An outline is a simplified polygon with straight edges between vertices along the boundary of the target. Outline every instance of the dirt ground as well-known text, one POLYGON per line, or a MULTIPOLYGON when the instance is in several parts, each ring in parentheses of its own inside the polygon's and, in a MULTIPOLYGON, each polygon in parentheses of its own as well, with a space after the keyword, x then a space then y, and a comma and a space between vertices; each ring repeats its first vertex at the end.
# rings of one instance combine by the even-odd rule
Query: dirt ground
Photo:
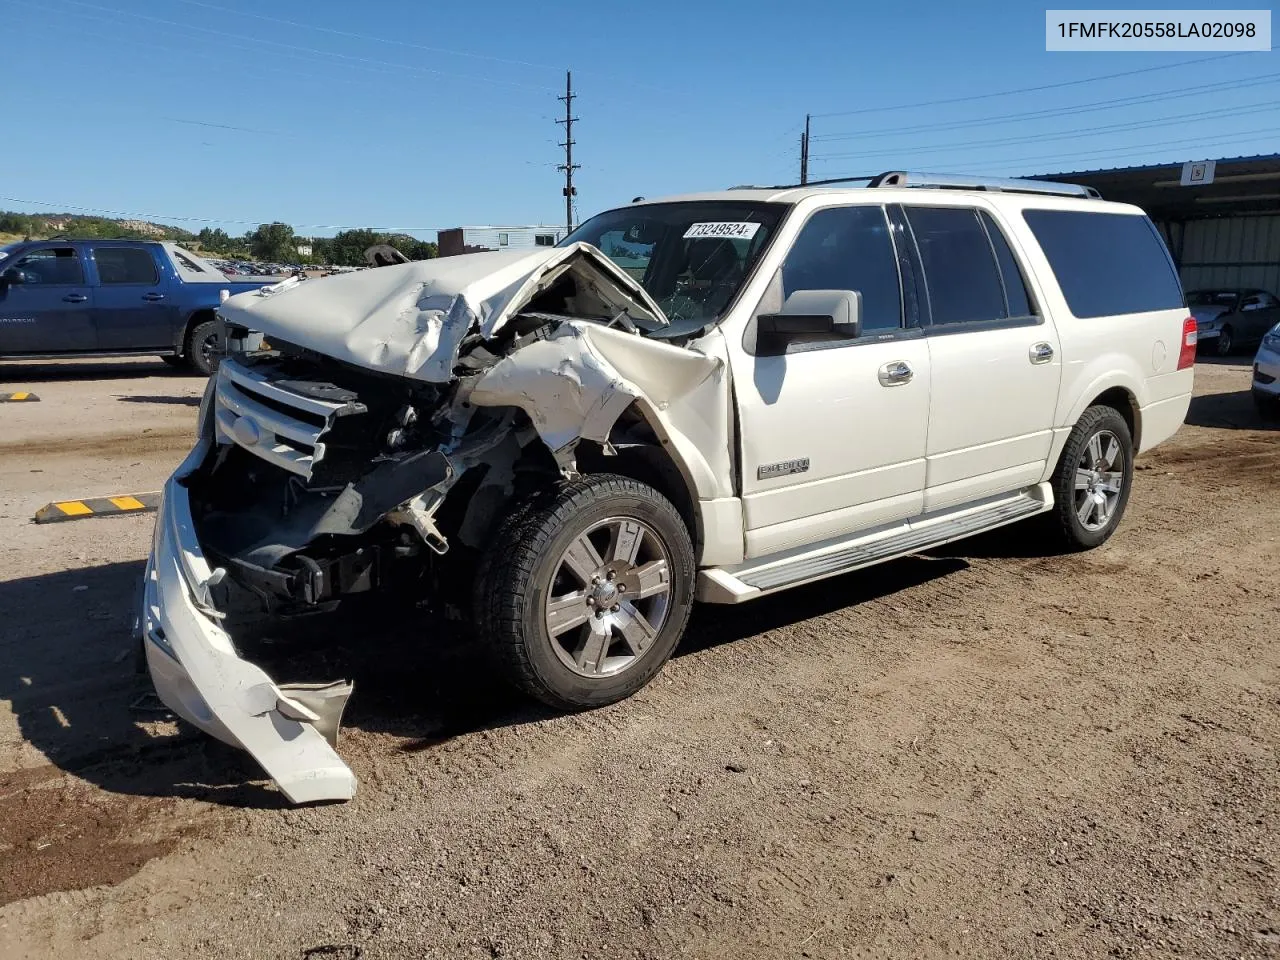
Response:
POLYGON ((247 757, 173 723, 135 672, 126 628, 151 531, 150 516, 32 526, 29 516, 50 498, 153 491, 187 449, 202 381, 145 362, 3 366, 0 381, 40 393, 41 405, 0 405, 0 811, 0 958, 93 958, 1065 957, 1280 957, 1280 434, 1253 418, 1245 364, 1201 363, 1189 423, 1173 442, 1141 458, 1124 526, 1104 548, 1082 556, 1046 556, 1034 535, 1016 528, 737 608, 700 608, 681 652, 651 687, 626 703, 580 716, 551 716, 505 693, 467 646, 420 622, 359 617, 268 636, 261 653, 280 680, 354 678, 356 686, 340 748, 361 781, 353 803, 291 810, 247 757))

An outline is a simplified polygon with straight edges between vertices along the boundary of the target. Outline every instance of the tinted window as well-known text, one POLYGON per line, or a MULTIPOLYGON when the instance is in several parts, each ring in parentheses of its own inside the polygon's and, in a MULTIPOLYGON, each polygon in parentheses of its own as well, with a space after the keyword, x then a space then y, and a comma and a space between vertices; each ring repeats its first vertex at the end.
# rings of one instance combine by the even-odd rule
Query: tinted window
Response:
POLYGON ((798 290, 852 290, 862 293, 862 324, 864 330, 882 330, 900 327, 902 313, 900 285, 895 253, 884 211, 880 206, 855 206, 824 209, 813 214, 805 224, 787 256, 782 268, 784 297, 798 290))
POLYGON ((922 259, 934 325, 1001 319, 1007 317, 1004 292, 991 245, 974 209, 909 207, 905 210, 922 259))
POLYGON ((154 284, 159 280, 153 258, 149 251, 141 248, 112 247, 94 249, 94 259, 97 264, 100 280, 104 284, 154 284))
POLYGON ((1184 303, 1180 285, 1162 240, 1146 216, 1059 210, 1023 210, 1023 215, 1049 261, 1073 315, 1083 318, 1181 308, 1184 303))
POLYGON ((996 257, 1004 287, 1008 317, 1024 317, 1036 315, 1029 296, 1021 269, 1001 229, 984 210, 980 215, 989 237, 996 257))
POLYGON ((16 269, 22 272, 24 282, 28 284, 81 285, 85 283, 81 262, 75 249, 70 247, 50 247, 33 251, 20 258, 7 269, 16 269))

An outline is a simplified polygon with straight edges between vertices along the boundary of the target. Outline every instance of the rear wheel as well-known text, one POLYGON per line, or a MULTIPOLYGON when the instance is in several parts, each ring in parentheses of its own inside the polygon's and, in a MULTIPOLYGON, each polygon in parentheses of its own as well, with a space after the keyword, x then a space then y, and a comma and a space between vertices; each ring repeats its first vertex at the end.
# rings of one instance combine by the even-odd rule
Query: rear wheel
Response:
POLYGON ((1108 406, 1094 406, 1085 411, 1070 435, 1051 481, 1055 498, 1054 516, 1056 530, 1067 549, 1077 550, 1093 548, 1105 542, 1116 529, 1125 509, 1132 485, 1133 442, 1127 423, 1118 411, 1108 406))
POLYGON ((1224 326, 1221 330, 1216 341, 1216 351, 1218 356, 1225 357, 1231 355, 1235 348, 1233 329, 1229 326, 1224 326))
POLYGON ((192 370, 207 377, 216 369, 218 358, 221 352, 221 347, 218 341, 217 325, 214 319, 195 324, 189 332, 185 348, 185 360, 192 370))
POLYGON ((690 535, 676 508, 653 488, 626 477, 599 474, 566 484, 513 515, 502 526, 483 557, 475 590, 476 621, 482 638, 496 651, 511 680, 531 696, 557 709, 576 710, 606 705, 628 697, 649 682, 669 658, 685 628, 692 605, 695 565, 690 535))

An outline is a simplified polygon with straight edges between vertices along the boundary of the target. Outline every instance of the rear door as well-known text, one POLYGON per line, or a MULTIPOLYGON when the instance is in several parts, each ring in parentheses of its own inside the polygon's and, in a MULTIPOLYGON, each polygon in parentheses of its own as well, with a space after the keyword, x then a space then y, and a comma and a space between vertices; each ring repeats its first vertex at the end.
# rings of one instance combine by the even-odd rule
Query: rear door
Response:
POLYGON ((96 343, 92 320, 93 290, 88 284, 81 255, 73 245, 50 243, 31 248, 14 259, 6 258, 0 265, 12 281, 0 287, 0 355, 73 353, 94 351, 96 343))
POLYGON ((1041 480, 1050 453, 1062 371, 1058 333, 1028 290, 1025 273, 1003 230, 988 211, 966 206, 906 206, 905 211, 923 269, 931 382, 925 507, 928 511, 1026 487, 1041 480))
POLYGON ((178 306, 169 296, 169 282, 160 269, 152 248, 142 245, 103 244, 92 247, 92 256, 98 277, 94 313, 99 350, 140 350, 172 348, 178 320, 178 306))

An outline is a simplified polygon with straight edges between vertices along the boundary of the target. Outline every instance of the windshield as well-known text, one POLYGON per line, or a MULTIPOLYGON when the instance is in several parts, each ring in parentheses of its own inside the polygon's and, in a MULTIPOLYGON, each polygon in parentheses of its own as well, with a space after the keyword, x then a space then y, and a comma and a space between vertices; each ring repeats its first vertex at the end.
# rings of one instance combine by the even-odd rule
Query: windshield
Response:
POLYGON ((727 309, 775 233, 787 205, 744 201, 690 201, 640 205, 605 212, 587 221, 558 244, 591 243, 642 285, 666 315, 671 326, 655 335, 665 337, 682 336, 715 322, 727 309))
POLYGON ((2 260, 10 255, 20 244, 18 243, 12 243, 4 246, 0 246, 0 260, 2 260))
POLYGON ((1219 306, 1233 310, 1239 298, 1239 293, 1232 291, 1192 291, 1187 294, 1188 306, 1219 306))

